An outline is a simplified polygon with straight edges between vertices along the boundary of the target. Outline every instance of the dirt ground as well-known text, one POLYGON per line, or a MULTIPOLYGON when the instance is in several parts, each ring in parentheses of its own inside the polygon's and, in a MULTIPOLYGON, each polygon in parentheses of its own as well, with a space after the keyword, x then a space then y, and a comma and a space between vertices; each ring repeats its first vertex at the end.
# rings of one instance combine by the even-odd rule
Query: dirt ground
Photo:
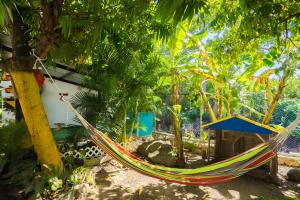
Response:
POLYGON ((288 167, 280 166, 279 173, 283 182, 282 186, 277 186, 252 177, 245 175, 230 182, 212 186, 187 186, 178 184, 168 183, 149 177, 143 175, 129 169, 120 167, 117 163, 109 162, 92 168, 95 175, 95 185, 89 185, 87 184, 79 185, 70 193, 60 196, 60 199, 77 199, 94 200, 98 199, 105 200, 127 200, 131 199, 136 200, 174 200, 178 199, 182 200, 199 199, 211 199, 215 200, 222 199, 243 199, 241 200, 253 199, 261 197, 272 199, 282 199, 285 197, 294 197, 300 194, 300 184, 293 183, 285 180, 284 177, 289 168, 288 167))

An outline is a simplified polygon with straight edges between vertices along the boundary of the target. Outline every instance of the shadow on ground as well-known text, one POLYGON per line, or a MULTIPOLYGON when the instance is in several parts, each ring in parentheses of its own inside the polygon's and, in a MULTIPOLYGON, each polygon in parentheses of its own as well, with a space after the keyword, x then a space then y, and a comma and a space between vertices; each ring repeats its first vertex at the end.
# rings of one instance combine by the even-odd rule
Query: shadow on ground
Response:
POLYGON ((299 195, 300 189, 297 184, 286 181, 283 186, 277 186, 254 178, 246 175, 224 184, 209 186, 190 186, 166 183, 165 182, 142 175, 131 170, 125 169, 116 170, 113 172, 108 172, 106 168, 96 171, 96 181, 98 188, 98 199, 107 200, 122 199, 126 200, 130 199, 137 200, 175 200, 180 199, 180 200, 203 199, 240 199, 244 200, 262 197, 273 199, 289 199, 285 196, 294 196, 299 195))

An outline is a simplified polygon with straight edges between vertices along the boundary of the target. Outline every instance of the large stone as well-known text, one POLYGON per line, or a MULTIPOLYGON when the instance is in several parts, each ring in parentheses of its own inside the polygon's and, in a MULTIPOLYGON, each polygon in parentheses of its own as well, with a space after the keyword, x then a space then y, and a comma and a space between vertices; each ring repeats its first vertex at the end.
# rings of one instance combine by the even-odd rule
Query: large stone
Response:
POLYGON ((148 160, 153 163, 158 164, 160 164, 166 166, 171 166, 169 167, 175 166, 176 162, 176 155, 174 155, 174 151, 172 146, 169 141, 158 140, 154 140, 154 141, 145 142, 138 147, 137 151, 142 155, 148 160))
POLYGON ((296 182, 300 182, 300 169, 298 168, 293 168, 295 169, 290 169, 287 173, 288 180, 296 182))
POLYGON ((286 156, 282 155, 278 155, 278 163, 279 165, 283 165, 291 167, 300 167, 300 161, 298 157, 286 156))

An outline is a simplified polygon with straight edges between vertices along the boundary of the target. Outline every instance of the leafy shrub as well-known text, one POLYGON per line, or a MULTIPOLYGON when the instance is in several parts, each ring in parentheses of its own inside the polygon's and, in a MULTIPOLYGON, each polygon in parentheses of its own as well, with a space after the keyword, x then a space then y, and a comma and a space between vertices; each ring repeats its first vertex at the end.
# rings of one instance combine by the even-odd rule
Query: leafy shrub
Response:
POLYGON ((84 182, 86 182, 90 184, 94 184, 94 175, 93 177, 91 169, 84 167, 77 167, 79 168, 75 169, 71 175, 68 180, 72 185, 76 185, 80 184, 84 182))
POLYGON ((20 121, 22 122, 12 122, 10 123, 6 126, 0 128, 0 139, 1 143, 0 148, 0 153, 4 153, 8 159, 17 159, 24 151, 24 149, 26 149, 32 146, 30 137, 28 133, 26 125, 24 121, 20 121))
POLYGON ((188 149, 189 151, 193 153, 194 151, 195 153, 198 147, 197 146, 197 145, 191 142, 185 142, 184 144, 184 148, 188 149))
MULTIPOLYGON (((296 119, 297 115, 300 111, 300 104, 298 100, 290 99, 285 99, 281 101, 280 101, 277 106, 275 110, 271 119, 271 124, 279 125, 283 127, 286 127, 296 119)), ((299 126, 293 131, 292 136, 293 136, 298 139, 300 139, 300 126, 299 126)))
POLYGON ((184 148, 188 149, 190 152, 195 152, 197 149, 198 148, 196 144, 194 144, 193 140, 195 137, 192 132, 187 131, 186 134, 187 140, 188 141, 184 142, 184 148))

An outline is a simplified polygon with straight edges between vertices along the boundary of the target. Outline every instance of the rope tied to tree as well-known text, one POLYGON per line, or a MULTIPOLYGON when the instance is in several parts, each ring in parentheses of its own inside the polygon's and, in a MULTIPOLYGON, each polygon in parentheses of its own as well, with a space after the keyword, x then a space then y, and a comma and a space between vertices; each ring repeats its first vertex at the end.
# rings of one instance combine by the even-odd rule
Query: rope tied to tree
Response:
POLYGON ((56 83, 49 72, 46 68, 43 63, 43 61, 47 60, 47 58, 41 58, 35 54, 35 49, 32 50, 32 54, 36 59, 33 67, 34 71, 36 69, 43 69, 47 74, 51 81, 49 82, 53 85, 54 85, 57 92, 59 96, 59 100, 65 102, 63 101, 67 101, 64 98, 64 92, 63 94, 62 90, 56 83), (38 62, 41 66, 42 67, 37 67, 38 62))

